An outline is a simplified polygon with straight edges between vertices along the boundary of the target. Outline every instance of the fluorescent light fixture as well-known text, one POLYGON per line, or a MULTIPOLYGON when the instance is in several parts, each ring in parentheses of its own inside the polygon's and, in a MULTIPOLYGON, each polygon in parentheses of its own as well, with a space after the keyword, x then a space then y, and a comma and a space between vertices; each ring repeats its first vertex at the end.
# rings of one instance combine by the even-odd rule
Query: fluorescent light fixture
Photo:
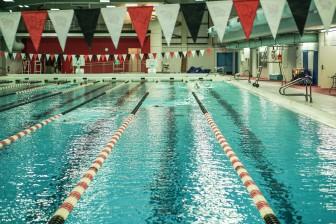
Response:
POLYGON ((25 7, 23 5, 19 5, 20 9, 21 8, 25 7))
POLYGON ((101 3, 109 3, 111 1, 109 0, 100 0, 101 3))
POLYGON ((112 5, 108 5, 105 7, 109 8, 113 8, 117 6, 112 5))
POLYGON ((57 11, 61 9, 56 8, 52 8, 49 10, 53 11, 57 11))
POLYGON ((14 2, 14 0, 3 0, 3 2, 14 2))
POLYGON ((24 5, 24 7, 29 8, 29 6, 28 5, 24 5))

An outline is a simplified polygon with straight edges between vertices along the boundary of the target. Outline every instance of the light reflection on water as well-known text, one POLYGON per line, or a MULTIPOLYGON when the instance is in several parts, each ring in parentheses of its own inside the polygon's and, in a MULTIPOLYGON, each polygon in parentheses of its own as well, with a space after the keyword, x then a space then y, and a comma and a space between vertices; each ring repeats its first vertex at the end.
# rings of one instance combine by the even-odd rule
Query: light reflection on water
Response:
MULTIPOLYGON (((101 149, 148 88, 153 87, 149 96, 134 121, 127 130, 66 223, 239 223, 263 223, 247 192, 213 135, 186 85, 182 83, 168 84, 170 83, 148 84, 138 87, 134 93, 120 100, 127 90, 134 88, 134 83, 114 94, 99 100, 68 115, 61 120, 47 126, 33 135, 22 139, 9 148, 0 152, 0 165, 7 168, 0 171, 0 223, 45 223, 101 149)), ((207 83, 198 90, 199 96, 213 116, 215 120, 283 223, 331 223, 336 219, 335 214, 336 136, 335 129, 329 128, 277 106, 265 100, 236 89, 225 84, 215 84, 207 83)), ((51 102, 47 105, 37 107, 42 111, 55 104, 51 102)), ((6 135, 6 131, 2 130, 0 135, 6 135)), ((12 118, 11 123, 17 122, 12 118)))

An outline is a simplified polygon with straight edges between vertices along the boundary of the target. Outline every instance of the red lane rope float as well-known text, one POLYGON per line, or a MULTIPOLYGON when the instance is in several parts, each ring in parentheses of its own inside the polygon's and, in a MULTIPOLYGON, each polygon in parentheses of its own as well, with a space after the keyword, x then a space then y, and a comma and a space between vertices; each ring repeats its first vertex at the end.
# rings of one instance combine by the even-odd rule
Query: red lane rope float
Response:
POLYGON ((51 224, 63 224, 84 193, 91 183, 101 167, 112 151, 112 150, 124 132, 135 117, 135 115, 138 111, 145 100, 149 94, 147 91, 138 103, 131 113, 123 123, 113 135, 107 145, 103 148, 89 168, 82 177, 77 184, 70 193, 51 218, 48 223, 51 224))
POLYGON ((280 224, 279 220, 278 220, 270 206, 260 190, 250 175, 229 144, 221 132, 211 116, 206 109, 195 93, 192 93, 205 116, 207 121, 211 128, 218 142, 223 149, 226 155, 229 159, 233 167, 237 173, 250 195, 261 216, 264 220, 266 224, 280 224))
POLYGON ((101 167, 112 151, 115 145, 118 141, 123 133, 129 125, 134 118, 135 114, 130 114, 128 117, 114 134, 111 138, 107 145, 103 148, 89 168, 82 177, 77 184, 70 193, 52 217, 48 223, 53 224, 60 224, 65 222, 71 212, 86 190, 101 167))
POLYGON ((55 120, 60 118, 62 115, 63 114, 58 114, 47 119, 24 130, 19 132, 16 134, 9 137, 5 139, 0 141, 0 149, 4 148, 6 146, 11 144, 21 138, 31 133, 36 131, 36 130, 40 129, 44 126, 55 120))

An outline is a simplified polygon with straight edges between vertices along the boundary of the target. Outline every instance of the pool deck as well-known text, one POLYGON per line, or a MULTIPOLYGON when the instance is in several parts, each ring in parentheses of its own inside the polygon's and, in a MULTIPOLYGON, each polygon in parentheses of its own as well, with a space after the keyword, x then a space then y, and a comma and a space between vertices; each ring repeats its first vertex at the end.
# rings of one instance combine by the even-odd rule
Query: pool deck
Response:
MULTIPOLYGON (((304 96, 286 96, 280 95, 278 91, 282 84, 279 82, 259 81, 260 87, 256 88, 249 84, 247 80, 235 80, 225 76, 224 80, 229 83, 235 86, 246 90, 254 94, 265 98, 275 103, 295 112, 306 116, 310 118, 318 121, 331 127, 336 128, 336 97, 315 92, 312 93, 313 103, 306 102, 304 96)), ((296 88, 291 88, 286 92, 291 93, 303 93, 304 90, 296 88)))

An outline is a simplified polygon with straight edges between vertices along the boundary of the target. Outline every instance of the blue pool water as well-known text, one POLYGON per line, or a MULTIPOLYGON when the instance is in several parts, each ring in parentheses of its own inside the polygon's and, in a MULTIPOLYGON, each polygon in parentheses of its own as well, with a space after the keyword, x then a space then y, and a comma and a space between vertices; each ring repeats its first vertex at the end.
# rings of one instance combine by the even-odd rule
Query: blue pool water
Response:
MULTIPOLYGON (((66 223, 243 223, 264 223, 251 199, 213 135, 188 86, 194 87, 194 83, 149 83, 141 84, 134 82, 117 87, 113 92, 77 109, 33 134, 22 139, 0 151, 0 223, 45 223, 53 214, 122 122, 128 115, 146 91, 151 92, 134 120, 129 126, 98 174, 69 217, 66 223)), ((224 83, 203 82, 196 92, 261 190, 282 223, 336 223, 336 172, 336 130, 294 113, 263 99, 224 83)), ((0 113, 1 124, 0 135, 2 139, 21 130, 27 126, 47 117, 41 116, 52 108, 56 114, 84 101, 84 97, 62 106, 67 101, 104 84, 74 91, 71 95, 54 97, 0 113)), ((90 98, 100 91, 85 97, 90 98)))

